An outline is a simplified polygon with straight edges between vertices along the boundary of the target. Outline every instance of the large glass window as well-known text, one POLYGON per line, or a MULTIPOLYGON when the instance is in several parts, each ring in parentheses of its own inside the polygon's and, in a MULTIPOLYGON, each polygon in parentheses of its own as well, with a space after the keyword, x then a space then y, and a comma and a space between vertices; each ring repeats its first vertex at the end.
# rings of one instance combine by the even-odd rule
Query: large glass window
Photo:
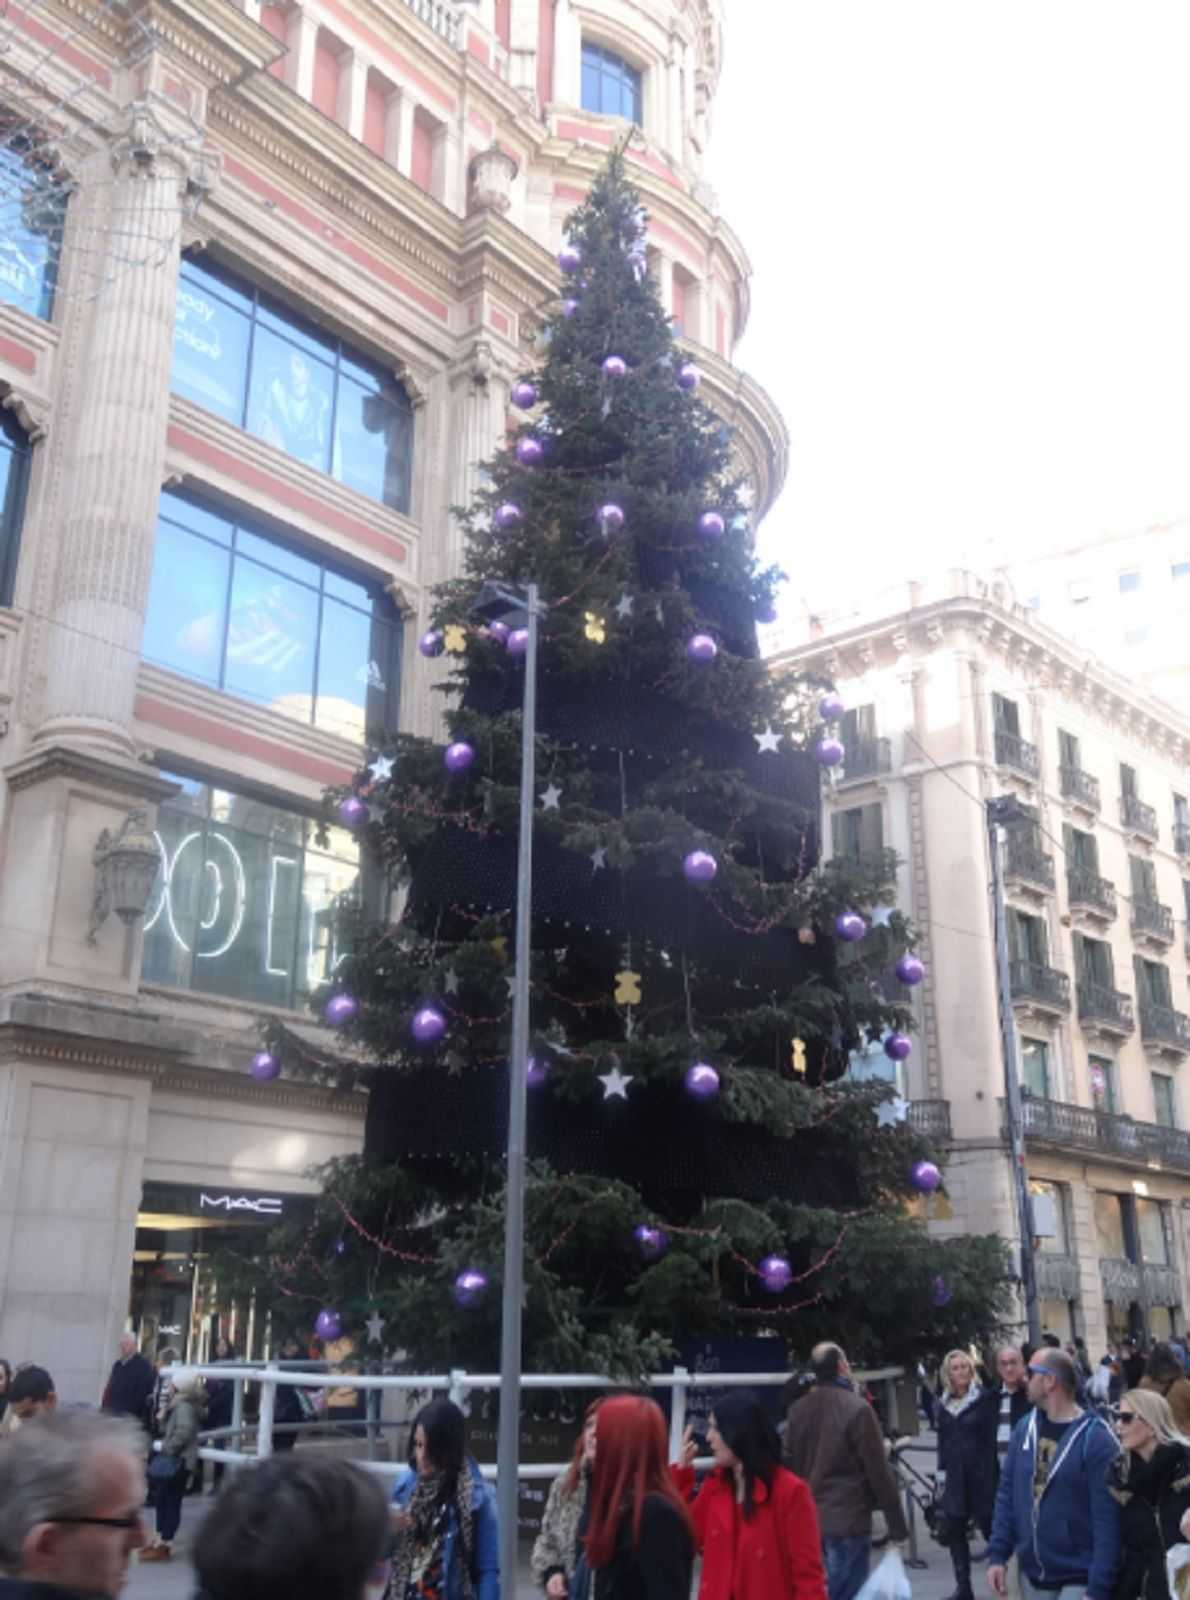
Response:
POLYGON ((1154 1120, 1159 1126, 1173 1128, 1177 1126, 1175 1086, 1173 1078, 1168 1074, 1154 1072, 1150 1074, 1154 1107, 1154 1120))
POLYGON ((0 408, 0 606, 10 606, 13 600, 16 568, 25 507, 29 454, 28 438, 10 411, 0 408))
POLYGON ((395 729, 398 722, 401 625, 395 606, 377 585, 346 574, 305 553, 257 525, 233 521, 199 500, 169 492, 161 495, 156 553, 142 650, 146 659, 361 744, 369 728, 395 729))
POLYGON ((1097 1111, 1113 1114, 1118 1111, 1117 1075, 1115 1062, 1109 1058, 1096 1055, 1089 1055, 1089 1073, 1093 1107, 1097 1111))
POLYGON ((0 299, 34 316, 47 319, 51 316, 68 192, 54 169, 39 162, 31 148, 15 137, 0 149, 0 299))
POLYGON ((1149 1198, 1137 1197, 1136 1208, 1137 1229, 1142 1259, 1145 1263, 1164 1266, 1169 1265, 1169 1242, 1165 1214, 1166 1206, 1161 1202, 1149 1198))
POLYGON ((1069 1254, 1065 1185, 1045 1180, 1029 1179, 1035 1226, 1040 1248, 1044 1253, 1069 1254))
POLYGON ((584 110, 621 117, 638 124, 642 121, 642 73, 614 52, 589 42, 584 42, 582 50, 582 106, 584 110))
POLYGON ((329 827, 323 834, 314 819, 190 778, 170 775, 183 791, 159 807, 156 835, 163 865, 145 919, 143 980, 280 1007, 300 1007, 312 991, 332 978, 343 951, 350 914, 362 903, 361 854, 357 838, 347 830, 329 827))
POLYGON ((1094 1191, 1094 1211, 1099 1257, 1106 1259, 1127 1259, 1128 1254, 1126 1246, 1121 1196, 1114 1193, 1094 1191))
POLYGON ((1026 1037, 1021 1039, 1021 1085, 1030 1095, 1043 1099, 1048 1099, 1050 1092, 1049 1057, 1048 1043, 1041 1040, 1026 1037))
POLYGON ((176 314, 172 386, 175 392, 259 436, 291 456, 378 501, 406 514, 410 507, 413 430, 412 406, 402 385, 378 365, 221 268, 188 260, 182 263, 176 314))

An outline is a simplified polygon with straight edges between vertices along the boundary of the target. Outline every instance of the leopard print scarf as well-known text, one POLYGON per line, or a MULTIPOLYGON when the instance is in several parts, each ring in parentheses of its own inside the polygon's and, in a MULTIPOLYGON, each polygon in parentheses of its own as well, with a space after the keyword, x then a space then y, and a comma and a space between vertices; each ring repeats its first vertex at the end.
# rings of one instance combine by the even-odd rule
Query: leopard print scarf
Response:
POLYGON ((452 1505, 457 1517, 456 1559, 458 1566, 460 1592, 464 1600, 472 1600, 473 1589, 472 1578, 475 1545, 474 1526, 473 1482, 469 1468, 465 1463, 452 1484, 442 1472, 419 1477, 406 1510, 410 1524, 398 1537, 392 1560, 392 1574, 384 1600, 407 1600, 410 1582, 416 1570, 420 1574, 435 1559, 441 1558, 452 1505))

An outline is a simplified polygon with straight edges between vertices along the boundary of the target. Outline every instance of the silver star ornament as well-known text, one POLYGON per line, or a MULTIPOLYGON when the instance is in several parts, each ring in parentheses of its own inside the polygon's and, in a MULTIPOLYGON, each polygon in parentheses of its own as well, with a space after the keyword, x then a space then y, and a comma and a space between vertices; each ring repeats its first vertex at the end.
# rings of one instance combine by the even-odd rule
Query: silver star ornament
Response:
POLYGON ((763 732, 754 733, 753 737, 757 741, 758 753, 777 753, 781 738, 781 733, 768 724, 763 732))
POLYGON ((392 758, 378 755, 369 765, 368 770, 375 782, 386 781, 391 778, 394 763, 392 758))
POLYGON ((383 1332, 385 1324, 378 1312, 374 1310, 365 1323, 369 1342, 378 1344, 382 1342, 383 1332))
POLYGON ((622 621, 632 617, 634 609, 634 597, 626 592, 621 595, 615 607, 617 617, 622 621))
POLYGON ((607 868, 607 847, 599 846, 591 854, 590 858, 594 872, 607 868))
POLYGON ((603 1085, 603 1096, 604 1100, 616 1097, 627 1099, 627 1087, 633 1080, 633 1075, 624 1075, 617 1064, 607 1074, 599 1075, 599 1080, 603 1085))
POLYGON ((539 798, 544 810, 558 809, 562 791, 557 785, 551 782, 539 798))
POLYGON ((878 1126, 882 1128, 894 1126, 905 1121, 909 1108, 909 1102, 899 1096, 895 1099, 882 1101, 875 1109, 875 1114, 878 1126))
POLYGON ((873 927, 890 927, 890 920, 896 909, 895 906, 879 904, 872 909, 870 916, 870 922, 873 927))

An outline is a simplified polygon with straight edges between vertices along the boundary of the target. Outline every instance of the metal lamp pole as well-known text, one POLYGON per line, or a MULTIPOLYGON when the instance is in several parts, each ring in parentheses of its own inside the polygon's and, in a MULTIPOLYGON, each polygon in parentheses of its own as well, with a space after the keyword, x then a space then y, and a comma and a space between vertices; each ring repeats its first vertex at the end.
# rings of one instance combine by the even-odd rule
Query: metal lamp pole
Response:
POLYGON ((530 989, 529 978, 532 907, 532 853, 535 800, 535 757, 539 586, 530 583, 523 594, 528 610, 524 684, 512 1043, 509 1070, 509 1124, 508 1128, 499 1419, 497 1459, 497 1496, 502 1594, 510 1597, 516 1595, 518 1559, 519 1438, 524 1278, 524 1206, 530 989))
POLYGON ((1021 1275, 1029 1342, 1036 1348, 1041 1342, 1041 1329, 1033 1248, 1034 1229, 1023 1133, 1023 1115, 1011 998, 1010 971, 999 831, 1001 825, 1021 824, 1029 819, 1015 797, 1005 796, 987 800, 986 807, 998 988, 1001 1043, 1005 1082, 1005 1113, 1013 1175, 1015 1205, 1020 1245, 1021 1275))

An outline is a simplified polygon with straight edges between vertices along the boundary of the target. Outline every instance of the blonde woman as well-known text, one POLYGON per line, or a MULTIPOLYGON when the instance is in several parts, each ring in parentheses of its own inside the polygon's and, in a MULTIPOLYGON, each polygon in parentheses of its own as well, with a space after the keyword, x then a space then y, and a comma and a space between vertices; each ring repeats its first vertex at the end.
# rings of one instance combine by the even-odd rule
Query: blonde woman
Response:
POLYGON ((154 1443, 148 1474, 155 1492, 156 1520, 156 1538, 140 1554, 141 1562, 171 1560, 173 1542, 180 1524, 183 1498, 189 1476, 198 1462, 198 1434, 207 1407, 201 1379, 187 1369, 177 1371, 173 1378, 161 1425, 161 1438, 154 1443))
POLYGON ((964 1350, 951 1350, 944 1359, 940 1371, 941 1392, 936 1412, 938 1502, 957 1585, 949 1600, 974 1600, 971 1578, 971 1558, 967 1528, 973 1521, 987 1539, 990 1533, 995 1496, 997 1396, 994 1390, 981 1388, 971 1356, 964 1350))
POLYGON ((1169 1600, 1165 1561, 1168 1548, 1190 1537, 1190 1441, 1177 1430, 1170 1405, 1164 1397, 1149 1389, 1131 1389, 1122 1396, 1115 1425, 1122 1451, 1109 1468, 1110 1491, 1120 1507, 1121 1563, 1112 1600, 1169 1600))

